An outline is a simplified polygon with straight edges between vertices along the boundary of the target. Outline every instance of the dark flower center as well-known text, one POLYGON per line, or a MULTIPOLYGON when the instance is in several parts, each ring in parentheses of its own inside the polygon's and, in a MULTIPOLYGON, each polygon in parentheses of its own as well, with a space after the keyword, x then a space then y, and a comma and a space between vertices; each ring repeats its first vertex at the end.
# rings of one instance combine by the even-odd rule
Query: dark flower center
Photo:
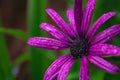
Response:
POLYGON ((84 40, 86 39, 80 38, 75 40, 74 40, 71 45, 70 48, 70 50, 72 57, 77 58, 82 58, 82 56, 86 56, 87 55, 88 43, 84 40))

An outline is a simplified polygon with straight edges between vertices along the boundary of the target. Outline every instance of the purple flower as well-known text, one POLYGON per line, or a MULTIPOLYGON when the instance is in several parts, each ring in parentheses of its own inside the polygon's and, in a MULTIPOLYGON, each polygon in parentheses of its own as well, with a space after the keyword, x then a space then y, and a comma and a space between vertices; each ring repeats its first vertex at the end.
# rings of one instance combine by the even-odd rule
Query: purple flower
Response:
POLYGON ((109 12, 104 14, 94 23, 90 29, 88 29, 90 26, 90 24, 94 9, 96 2, 96 0, 88 0, 88 1, 84 10, 83 12, 82 9, 82 0, 75 0, 75 3, 74 10, 71 9, 67 10, 67 16, 69 23, 68 25, 62 18, 61 18, 59 14, 52 9, 47 9, 46 11, 50 17, 54 20, 61 30, 61 31, 52 25, 47 23, 43 23, 40 25, 42 30, 44 30, 54 37, 54 39, 50 38, 39 37, 35 37, 29 38, 28 43, 31 46, 35 46, 35 47, 47 49, 52 50, 60 50, 69 48, 70 49, 70 53, 60 57, 51 64, 47 70, 44 76, 44 80, 55 80, 53 79, 62 80, 66 80, 66 78, 72 66, 76 59, 81 58, 81 64, 79 80, 90 80, 88 66, 88 60, 92 63, 99 67, 107 72, 111 73, 113 74, 118 72, 119 70, 119 68, 113 64, 107 61, 102 58, 104 56, 119 56, 120 54, 120 48, 114 45, 109 44, 105 43, 107 42, 119 34, 120 34, 120 25, 115 25, 95 35, 96 32, 99 27, 106 21, 110 18, 115 15, 115 12, 109 12))

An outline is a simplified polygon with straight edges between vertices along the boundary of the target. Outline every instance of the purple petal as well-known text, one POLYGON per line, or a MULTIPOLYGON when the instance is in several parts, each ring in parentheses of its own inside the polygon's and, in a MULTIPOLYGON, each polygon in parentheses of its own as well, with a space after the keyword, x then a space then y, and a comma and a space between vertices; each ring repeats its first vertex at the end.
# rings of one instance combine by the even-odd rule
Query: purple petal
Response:
POLYGON ((61 68, 59 73, 58 78, 57 80, 66 80, 66 78, 70 70, 70 69, 72 66, 75 60, 74 58, 71 58, 65 63, 64 64, 61 68))
POLYGON ((80 75, 79 80, 90 80, 89 72, 88 67, 88 62, 86 58, 84 56, 81 61, 81 62, 80 75))
POLYGON ((58 39, 64 42, 69 43, 70 43, 70 40, 61 32, 55 27, 52 25, 47 23, 43 23, 40 25, 43 30, 44 30, 57 39, 58 39))
POLYGON ((29 44, 27 45, 38 47, 38 48, 42 48, 52 50, 57 50, 64 49, 70 47, 68 45, 60 41, 53 39, 49 38, 37 37, 31 37, 33 38, 29 38, 27 42, 29 44))
POLYGON ((74 11, 72 9, 68 9, 67 12, 67 16, 70 24, 71 30, 73 30, 76 35, 77 37, 78 35, 75 23, 74 15, 74 11))
POLYGON ((120 34, 120 25, 115 25, 97 34, 93 39, 90 44, 91 45, 99 43, 104 43, 110 40, 119 34, 120 34))
POLYGON ((97 56, 89 56, 89 58, 90 62, 101 68, 106 71, 113 74, 117 73, 119 70, 119 68, 115 65, 105 60, 104 59, 97 56))
POLYGON ((57 12, 52 9, 47 9, 46 11, 49 15, 57 24, 63 32, 73 39, 76 37, 75 35, 67 24, 57 12))
POLYGON ((80 35, 80 31, 82 19, 83 14, 82 16, 83 13, 82 10, 82 0, 74 0, 74 14, 75 22, 77 30, 77 31, 80 35))
POLYGON ((65 55, 61 57, 54 61, 49 67, 45 73, 44 78, 44 80, 49 80, 51 77, 51 79, 55 77, 56 74, 57 76, 56 72, 57 73, 59 68, 70 58, 70 55, 65 55), (53 77, 53 75, 54 75, 54 76, 53 77))
POLYGON ((82 24, 81 28, 81 32, 80 32, 82 37, 85 37, 86 33, 87 34, 89 26, 90 26, 90 24, 93 13, 96 2, 96 0, 88 0, 88 4, 87 2, 83 15, 82 24))
POLYGON ((109 19, 117 13, 114 12, 109 12, 107 13, 102 15, 93 25, 88 33, 87 38, 88 41, 95 33, 101 25, 109 19))
POLYGON ((97 44, 92 46, 91 46, 89 50, 89 54, 91 55, 98 56, 119 56, 120 54, 120 48, 116 46, 108 44, 97 44))
MULTIPOLYGON (((49 80, 56 80, 59 73, 59 71, 58 71, 50 77, 49 80)), ((47 78, 46 80, 48 80, 47 78)))

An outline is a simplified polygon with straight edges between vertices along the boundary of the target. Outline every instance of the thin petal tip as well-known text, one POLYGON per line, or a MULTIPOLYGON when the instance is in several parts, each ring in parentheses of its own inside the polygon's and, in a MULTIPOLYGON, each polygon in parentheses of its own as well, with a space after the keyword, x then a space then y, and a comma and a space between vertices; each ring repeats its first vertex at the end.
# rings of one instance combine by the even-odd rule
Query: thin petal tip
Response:
POLYGON ((113 70, 115 71, 111 74, 115 74, 119 72, 120 72, 120 71, 119 67, 117 67, 113 70))
MULTIPOLYGON (((116 15, 116 12, 110 11, 112 12, 108 12, 108 13, 111 17, 112 14, 112 16, 116 15)), ((107 13, 106 13, 106 14, 107 14, 107 13)))
POLYGON ((28 45, 32 46, 35 40, 34 38, 29 38, 27 42, 28 45))
POLYGON ((52 8, 48 8, 47 7, 46 12, 53 10, 52 8))
POLYGON ((70 7, 67 11, 67 12, 72 11, 74 10, 71 8, 70 7))
POLYGON ((114 15, 117 13, 115 12, 109 12, 114 15))
POLYGON ((27 44, 31 46, 37 46, 37 43, 39 43, 39 37, 32 37, 28 39, 27 44))
POLYGON ((47 25, 47 23, 42 23, 38 26, 41 28, 47 25))

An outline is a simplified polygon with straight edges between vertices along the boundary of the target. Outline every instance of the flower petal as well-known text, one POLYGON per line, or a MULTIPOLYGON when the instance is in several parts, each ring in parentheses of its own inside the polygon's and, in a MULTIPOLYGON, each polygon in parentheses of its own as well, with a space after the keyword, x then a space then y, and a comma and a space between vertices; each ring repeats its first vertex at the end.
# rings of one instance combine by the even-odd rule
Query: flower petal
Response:
POLYGON ((119 56, 120 54, 120 48, 116 46, 108 44, 97 44, 92 46, 91 46, 88 52, 90 52, 89 55, 100 56, 119 56))
POLYGON ((84 10, 82 22, 81 31, 80 32, 82 37, 85 37, 86 33, 87 34, 89 26, 90 26, 90 24, 93 13, 96 2, 96 0, 88 0, 88 4, 87 2, 86 6, 84 10))
POLYGON ((67 16, 70 24, 71 30, 73 30, 76 35, 77 37, 78 35, 75 23, 74 15, 74 11, 72 9, 68 9, 67 12, 67 16))
POLYGON ((106 71, 113 74, 117 73, 119 70, 119 68, 111 63, 105 60, 104 59, 97 56, 89 56, 89 58, 88 58, 90 61, 92 63, 106 71))
POLYGON ((29 38, 27 43, 31 46, 35 46, 35 47, 47 49, 52 50, 57 50, 64 49, 70 47, 68 45, 60 41, 53 39, 49 38, 37 37, 31 37, 33 38, 29 38))
POLYGON ((99 43, 104 43, 110 40, 119 34, 120 34, 120 25, 115 25, 97 34, 92 40, 90 44, 91 45, 99 43))
POLYGON ((76 37, 74 33, 72 32, 70 28, 67 24, 57 12, 52 9, 47 9, 46 11, 51 18, 55 21, 62 31, 70 37, 74 39, 76 37))
POLYGON ((82 16, 83 13, 82 10, 82 0, 74 0, 74 17, 77 30, 77 31, 80 35, 80 31, 82 19, 83 14, 82 16))
POLYGON ((81 62, 80 75, 79 80, 90 80, 89 72, 88 67, 88 62, 86 58, 84 56, 81 61, 81 62))
POLYGON ((40 26, 40 27, 54 37, 55 37, 55 38, 67 43, 70 43, 70 40, 60 31, 54 26, 50 24, 46 23, 42 23, 40 26))
POLYGON ((74 58, 71 58, 65 63, 64 64, 61 68, 59 72, 59 74, 57 80, 66 80, 66 78, 70 70, 70 69, 72 66, 75 60, 74 58))
POLYGON ((54 61, 49 67, 45 73, 44 78, 44 80, 50 80, 48 79, 53 78, 53 74, 55 78, 55 74, 58 75, 55 73, 58 73, 58 69, 70 58, 70 55, 65 55, 61 57, 54 61))
POLYGON ((93 25, 88 33, 87 38, 88 41, 95 33, 101 25, 109 19, 117 13, 114 12, 109 12, 107 13, 102 15, 93 25))
POLYGON ((50 77, 51 78, 46 79, 46 80, 50 79, 48 80, 56 80, 59 73, 59 71, 57 71, 57 72, 50 77))

